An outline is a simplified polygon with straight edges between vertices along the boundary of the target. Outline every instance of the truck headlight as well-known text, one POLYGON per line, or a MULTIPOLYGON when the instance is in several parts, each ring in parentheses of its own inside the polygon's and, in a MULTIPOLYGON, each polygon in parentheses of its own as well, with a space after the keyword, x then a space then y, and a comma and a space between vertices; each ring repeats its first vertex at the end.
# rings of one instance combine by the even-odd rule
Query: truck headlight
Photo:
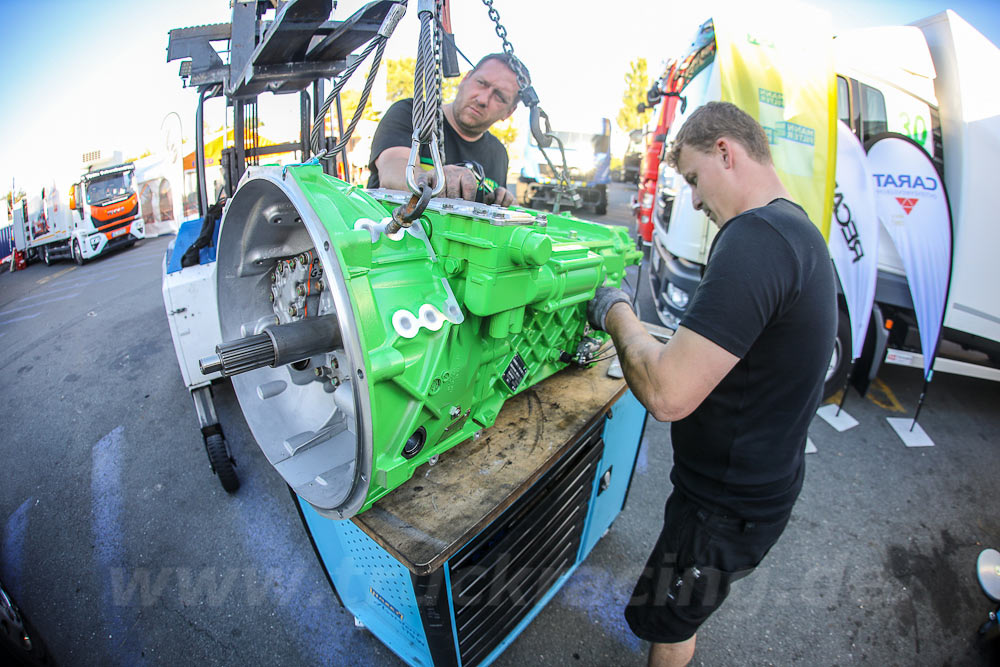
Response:
POLYGON ((668 299, 673 306, 681 310, 685 309, 688 304, 690 298, 688 292, 678 287, 672 283, 668 281, 666 293, 668 299))

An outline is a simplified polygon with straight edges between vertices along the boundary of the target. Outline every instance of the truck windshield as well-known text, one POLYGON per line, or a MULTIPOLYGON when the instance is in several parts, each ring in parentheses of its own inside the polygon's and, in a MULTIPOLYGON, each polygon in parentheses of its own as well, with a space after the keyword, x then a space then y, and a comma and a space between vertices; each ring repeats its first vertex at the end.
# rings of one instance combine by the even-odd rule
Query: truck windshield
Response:
POLYGON ((132 172, 125 172, 102 176, 88 182, 86 188, 87 204, 92 205, 100 205, 112 200, 123 197, 131 192, 132 172))

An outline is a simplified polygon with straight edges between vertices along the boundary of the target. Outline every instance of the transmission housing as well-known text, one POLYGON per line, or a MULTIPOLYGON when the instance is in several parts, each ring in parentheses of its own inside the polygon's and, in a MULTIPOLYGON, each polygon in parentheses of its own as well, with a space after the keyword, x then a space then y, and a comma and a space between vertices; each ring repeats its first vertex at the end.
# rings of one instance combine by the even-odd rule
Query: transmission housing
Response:
POLYGON ((297 494, 326 516, 344 520, 362 511, 411 477, 417 467, 492 425, 505 401, 570 364, 593 360, 607 336, 589 329, 585 307, 599 285, 620 285, 627 266, 642 260, 625 228, 600 225, 572 217, 449 199, 432 199, 423 215, 407 228, 388 234, 392 211, 409 200, 408 192, 363 189, 326 175, 318 166, 249 167, 224 212, 218 244, 217 291, 223 344, 219 349, 247 422, 262 452, 297 494))

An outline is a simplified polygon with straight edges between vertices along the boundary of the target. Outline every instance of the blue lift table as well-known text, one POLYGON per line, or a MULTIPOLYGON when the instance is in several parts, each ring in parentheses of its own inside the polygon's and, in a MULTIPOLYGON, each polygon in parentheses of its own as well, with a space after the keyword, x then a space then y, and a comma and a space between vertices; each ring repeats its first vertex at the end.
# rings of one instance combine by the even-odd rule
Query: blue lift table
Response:
POLYGON ((489 664, 509 645, 574 572, 621 511, 626 501, 647 413, 621 380, 607 377, 608 359, 589 369, 567 369, 509 400, 491 429, 443 454, 435 465, 419 467, 413 478, 350 522, 324 518, 304 502, 298 501, 303 521, 339 599, 355 618, 409 665, 468 666, 489 664))

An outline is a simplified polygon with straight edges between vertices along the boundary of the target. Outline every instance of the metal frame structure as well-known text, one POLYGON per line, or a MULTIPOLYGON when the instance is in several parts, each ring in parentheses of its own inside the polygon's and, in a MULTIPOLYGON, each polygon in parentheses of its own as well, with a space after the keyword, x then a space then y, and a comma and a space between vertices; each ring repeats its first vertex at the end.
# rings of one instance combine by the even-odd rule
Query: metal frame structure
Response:
MULTIPOLYGON (((257 163, 262 156, 299 150, 303 162, 311 156, 310 135, 312 120, 322 114, 325 78, 335 77, 362 57, 351 52, 378 35, 383 21, 396 4, 391 0, 372 1, 343 21, 329 21, 333 8, 333 0, 291 0, 277 5, 269 0, 238 0, 232 4, 232 22, 176 29, 169 32, 167 61, 181 60, 179 74, 186 86, 198 90, 195 136, 199 219, 181 226, 176 246, 164 263, 164 298, 183 378, 191 393, 211 468, 227 492, 235 492, 239 486, 232 457, 214 409, 210 384, 219 374, 200 376, 192 365, 219 340, 218 322, 211 322, 195 304, 215 303, 215 238, 219 231, 218 216, 209 208, 205 163, 204 101, 223 96, 234 111, 234 145, 221 151, 226 196, 233 194, 249 163, 257 163), (279 94, 300 93, 300 135, 297 141, 262 147, 257 134, 257 98, 264 91, 279 94), (199 334, 180 340, 177 327, 198 328, 199 334), (191 254, 199 262, 181 274, 186 264, 182 257, 191 254), (264 17, 276 7, 273 20, 264 17), (222 41, 227 48, 215 48, 222 41), (221 54, 229 54, 227 64, 221 54)), ((319 126, 319 150, 327 150, 332 144, 319 126)), ((326 174, 335 171, 335 156, 321 161, 326 174)), ((341 153, 346 177, 348 172, 345 148, 341 153)), ((341 109, 338 94, 336 107, 339 116, 341 109)), ((339 132, 343 135, 343 121, 340 117, 339 132)))
MULTIPOLYGON (((208 206, 206 187, 204 133, 204 104, 206 99, 223 95, 234 110, 234 145, 223 157, 226 193, 231 194, 249 162, 265 155, 299 150, 303 161, 310 157, 309 136, 313 117, 319 113, 324 95, 324 81, 342 72, 357 57, 351 52, 377 34, 383 20, 395 3, 390 0, 379 0, 369 3, 343 21, 329 21, 333 8, 333 0, 291 0, 280 6, 273 20, 264 20, 265 11, 274 6, 269 0, 241 0, 233 3, 232 22, 175 29, 169 32, 167 61, 181 60, 179 74, 185 86, 197 88, 199 94, 196 115, 196 160, 199 213, 204 216, 208 206), (300 93, 300 136, 298 141, 263 147, 256 144, 256 125, 251 121, 252 146, 246 146, 247 111, 255 122, 257 97, 264 92, 279 94, 300 93), (213 44, 228 41, 229 63, 225 62, 213 44)), ((324 160, 324 170, 330 173, 334 170, 334 159, 324 160)), ((332 144, 320 128, 324 148, 332 144)), ((345 148, 340 157, 348 174, 345 148)))

